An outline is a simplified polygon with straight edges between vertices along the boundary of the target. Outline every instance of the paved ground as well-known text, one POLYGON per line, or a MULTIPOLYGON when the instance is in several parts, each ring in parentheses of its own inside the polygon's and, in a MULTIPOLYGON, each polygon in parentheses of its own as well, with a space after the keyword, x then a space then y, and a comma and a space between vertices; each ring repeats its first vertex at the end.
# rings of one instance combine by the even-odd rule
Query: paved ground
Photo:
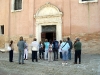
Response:
POLYGON ((72 60, 70 60, 68 61, 68 65, 64 66, 62 66, 62 60, 60 59, 57 61, 49 62, 44 60, 40 60, 37 62, 32 62, 31 59, 31 54, 29 54, 29 59, 27 60, 25 60, 25 64, 21 65, 23 64, 18 64, 18 54, 16 53, 14 53, 14 62, 11 63, 7 60, 9 60, 8 57, 9 54, 8 53, 4 53, 0 52, 0 75, 100 75, 100 55, 98 54, 82 54, 82 62, 83 63, 79 64, 74 65, 73 63, 74 59, 74 54, 72 54, 72 60))

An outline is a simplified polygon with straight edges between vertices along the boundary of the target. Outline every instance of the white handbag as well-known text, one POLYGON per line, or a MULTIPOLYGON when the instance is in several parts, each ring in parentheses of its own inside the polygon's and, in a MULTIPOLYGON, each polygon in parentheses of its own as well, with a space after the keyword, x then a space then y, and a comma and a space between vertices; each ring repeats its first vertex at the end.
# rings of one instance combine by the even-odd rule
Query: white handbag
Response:
POLYGON ((11 51, 11 47, 9 45, 7 48, 8 51, 11 51))
POLYGON ((33 46, 32 49, 33 51, 37 51, 37 48, 33 46))

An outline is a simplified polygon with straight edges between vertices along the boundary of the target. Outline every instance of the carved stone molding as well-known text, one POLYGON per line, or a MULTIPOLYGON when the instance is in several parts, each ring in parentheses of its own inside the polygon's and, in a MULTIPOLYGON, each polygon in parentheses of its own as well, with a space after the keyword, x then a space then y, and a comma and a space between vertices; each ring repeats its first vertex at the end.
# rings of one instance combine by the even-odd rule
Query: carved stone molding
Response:
POLYGON ((59 17, 54 17, 52 18, 51 16, 50 18, 46 18, 36 19, 36 23, 62 23, 61 18, 59 17))
POLYGON ((40 7, 37 12, 36 15, 33 16, 36 18, 42 18, 55 17, 61 17, 62 16, 62 12, 60 12, 60 10, 55 6, 49 3, 46 3, 46 4, 40 7))

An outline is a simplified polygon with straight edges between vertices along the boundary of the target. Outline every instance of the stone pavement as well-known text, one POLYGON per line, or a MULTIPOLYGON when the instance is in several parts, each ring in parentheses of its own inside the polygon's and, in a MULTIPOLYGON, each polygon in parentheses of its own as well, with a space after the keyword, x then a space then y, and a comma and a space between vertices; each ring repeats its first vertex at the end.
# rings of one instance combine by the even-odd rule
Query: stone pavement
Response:
POLYGON ((29 59, 27 60, 25 60, 25 64, 21 65, 23 64, 18 64, 18 54, 16 53, 14 53, 14 62, 10 62, 8 61, 9 53, 5 52, 7 53, 4 53, 0 52, 0 75, 100 75, 100 55, 98 54, 82 54, 82 63, 80 64, 73 64, 74 58, 74 54, 72 54, 72 60, 70 60, 68 61, 68 65, 64 66, 62 66, 62 60, 60 59, 57 61, 50 62, 43 60, 38 60, 38 62, 32 62, 31 59, 31 54, 29 54, 29 59))

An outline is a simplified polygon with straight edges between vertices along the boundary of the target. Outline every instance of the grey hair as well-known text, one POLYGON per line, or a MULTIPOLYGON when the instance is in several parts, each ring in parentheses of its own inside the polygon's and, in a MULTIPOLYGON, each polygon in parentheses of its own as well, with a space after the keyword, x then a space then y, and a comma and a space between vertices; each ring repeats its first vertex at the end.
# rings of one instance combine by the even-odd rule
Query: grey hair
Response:
POLYGON ((76 38, 77 41, 80 41, 80 38, 76 38))
POLYGON ((63 42, 66 42, 66 38, 63 38, 63 42))

